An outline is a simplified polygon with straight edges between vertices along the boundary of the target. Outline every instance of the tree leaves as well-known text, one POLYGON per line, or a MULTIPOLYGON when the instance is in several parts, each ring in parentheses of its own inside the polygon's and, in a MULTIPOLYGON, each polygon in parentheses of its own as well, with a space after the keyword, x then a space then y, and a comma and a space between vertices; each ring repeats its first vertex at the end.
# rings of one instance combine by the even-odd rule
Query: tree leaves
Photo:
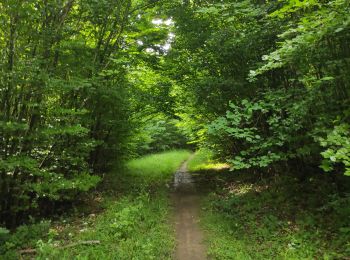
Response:
POLYGON ((310 1, 289 0, 256 4, 253 0, 218 4, 205 2, 181 7, 187 11, 176 15, 174 19, 177 23, 177 40, 173 54, 181 66, 177 66, 180 75, 176 75, 178 87, 183 89, 182 95, 186 95, 186 102, 180 105, 181 109, 192 116, 193 125, 197 124, 205 134, 201 139, 202 145, 211 147, 220 156, 230 161, 240 169, 273 167, 279 165, 292 168, 296 161, 306 165, 320 165, 327 171, 348 172, 348 168, 342 166, 347 159, 343 158, 347 134, 341 134, 341 144, 336 144, 334 136, 329 135, 333 128, 349 121, 349 72, 349 2, 344 0, 310 1), (319 142, 321 137, 329 142, 322 148, 319 142))

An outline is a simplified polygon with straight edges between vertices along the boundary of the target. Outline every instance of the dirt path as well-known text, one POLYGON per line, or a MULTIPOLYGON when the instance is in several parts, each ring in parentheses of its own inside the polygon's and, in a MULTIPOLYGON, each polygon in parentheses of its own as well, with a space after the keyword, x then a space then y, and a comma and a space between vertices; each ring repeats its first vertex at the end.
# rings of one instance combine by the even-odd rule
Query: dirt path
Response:
POLYGON ((187 160, 175 174, 174 185, 174 192, 172 198, 175 210, 175 216, 174 216, 176 235, 176 243, 177 243, 175 255, 175 260, 202 260, 207 259, 206 254, 206 248, 203 243, 203 235, 198 225, 199 219, 199 196, 196 191, 193 181, 187 170, 187 160))

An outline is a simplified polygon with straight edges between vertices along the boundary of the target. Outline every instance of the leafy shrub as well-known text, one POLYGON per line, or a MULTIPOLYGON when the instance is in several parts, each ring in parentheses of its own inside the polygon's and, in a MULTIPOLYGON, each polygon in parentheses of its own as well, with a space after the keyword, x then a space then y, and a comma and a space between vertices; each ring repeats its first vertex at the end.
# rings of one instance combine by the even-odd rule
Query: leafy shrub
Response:
POLYGON ((334 164, 338 163, 342 163, 345 167, 345 175, 350 176, 350 128, 348 124, 342 124, 337 126, 328 134, 326 138, 319 138, 321 146, 327 148, 326 150, 321 153, 321 154, 324 159, 321 166, 323 170, 328 171, 334 170, 334 164))
POLYGON ((50 226, 50 222, 44 221, 39 223, 19 226, 13 233, 9 234, 5 229, 0 229, 4 231, 1 233, 6 235, 4 236, 0 234, 0 238, 2 243, 0 245, 0 254, 6 259, 18 259, 18 250, 22 249, 31 248, 35 248, 39 240, 45 240, 48 238, 50 226))
POLYGON ((305 117, 309 108, 305 102, 297 105, 289 102, 291 94, 300 95, 305 91, 297 92, 293 91, 289 92, 279 91, 265 93, 260 100, 253 102, 244 100, 239 104, 230 103, 230 109, 223 118, 221 117, 211 123, 209 127, 208 133, 213 146, 220 143, 224 148, 222 152, 234 169, 263 168, 272 165, 277 162, 297 157, 303 158, 312 152, 304 149, 306 144, 313 140, 310 136, 299 136, 298 133, 306 128, 306 121, 305 117))

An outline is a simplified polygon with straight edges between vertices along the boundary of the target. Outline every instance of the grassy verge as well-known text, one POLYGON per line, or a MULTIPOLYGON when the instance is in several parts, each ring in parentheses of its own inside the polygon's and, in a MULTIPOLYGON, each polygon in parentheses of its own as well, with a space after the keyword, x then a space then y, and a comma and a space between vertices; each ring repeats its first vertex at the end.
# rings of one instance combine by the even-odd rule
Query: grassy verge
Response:
POLYGON ((137 196, 128 196, 120 198, 109 206, 106 211, 91 221, 90 225, 87 219, 85 227, 76 232, 69 233, 71 237, 70 241, 59 241, 55 240, 39 245, 40 254, 37 259, 170 259, 173 247, 173 236, 172 231, 167 222, 168 216, 168 202, 164 193, 164 191, 151 198, 148 194, 141 194, 137 196), (72 244, 80 241, 96 241, 100 244, 80 245, 64 249, 57 249, 57 243, 72 244))
MULTIPOLYGON (((78 217, 65 218, 48 226, 35 236, 31 235, 31 243, 20 242, 16 247, 36 248, 36 259, 170 259, 174 248, 174 236, 173 231, 168 221, 169 217, 169 207, 167 182, 171 180, 173 174, 183 161, 189 157, 190 153, 186 151, 172 151, 148 156, 128 162, 124 171, 119 170, 112 173, 106 180, 106 189, 94 199, 104 211, 97 213, 86 213, 82 216, 77 212, 78 217)), ((19 259, 15 253, 14 246, 12 251, 7 253, 7 259, 19 259)), ((23 254, 24 258, 31 258, 32 254, 23 254)), ((16 242, 24 239, 23 234, 22 237, 18 236, 16 242)))
MULTIPOLYGON (((257 176, 247 173, 235 173, 224 170, 218 171, 209 169, 212 161, 208 160, 208 164, 199 174, 201 181, 208 180, 212 183, 211 191, 203 196, 203 204, 202 221, 203 227, 206 231, 209 249, 208 254, 213 259, 329 259, 348 259, 350 252, 350 196, 338 194, 337 188, 330 184, 329 180, 322 176, 316 175, 302 183, 291 174, 287 174, 271 176, 257 176)), ((198 161, 202 165, 206 163, 201 160, 194 160, 193 166, 194 170, 198 161)))

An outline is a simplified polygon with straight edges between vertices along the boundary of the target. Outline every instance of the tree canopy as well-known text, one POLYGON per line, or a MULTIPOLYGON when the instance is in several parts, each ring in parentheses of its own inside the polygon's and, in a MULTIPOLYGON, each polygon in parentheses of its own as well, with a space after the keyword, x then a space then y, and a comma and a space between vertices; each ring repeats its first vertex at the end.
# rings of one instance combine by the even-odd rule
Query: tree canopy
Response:
POLYGON ((128 158, 172 148, 186 148, 207 147, 219 158, 226 160, 231 166, 231 171, 293 171, 303 181, 311 171, 343 178, 350 175, 350 32, 350 3, 346 0, 284 0, 278 1, 244 0, 206 1, 198 0, 171 1, 109 0, 31 0, 25 1, 1 0, 0 8, 0 221, 8 226, 15 226, 30 216, 47 214, 64 202, 73 200, 79 195, 96 187, 116 163, 128 158))

